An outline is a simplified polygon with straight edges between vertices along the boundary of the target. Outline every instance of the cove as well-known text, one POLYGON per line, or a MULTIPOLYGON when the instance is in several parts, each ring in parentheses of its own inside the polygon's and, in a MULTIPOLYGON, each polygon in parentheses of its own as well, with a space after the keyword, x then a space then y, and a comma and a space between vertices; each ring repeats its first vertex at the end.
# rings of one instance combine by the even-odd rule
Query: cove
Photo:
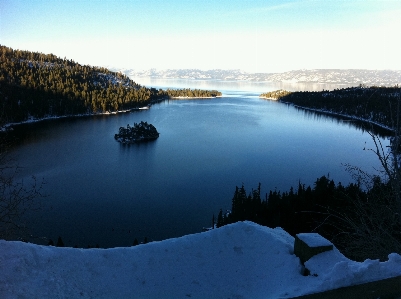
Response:
MULTIPOLYGON (((263 194, 275 189, 285 191, 297 186, 299 181, 311 186, 318 177, 329 174, 330 178, 345 185, 353 180, 342 165, 349 163, 370 172, 379 167, 379 160, 369 151, 362 150, 373 146, 370 136, 348 122, 342 122, 336 119, 303 111, 281 103, 259 99, 259 90, 252 91, 253 86, 237 90, 235 86, 223 90, 223 97, 212 99, 169 100, 153 105, 149 110, 106 116, 95 116, 47 121, 16 126, 14 131, 19 140, 10 153, 21 168, 17 178, 29 182, 31 175, 46 182, 42 191, 48 196, 42 199, 42 209, 27 217, 35 240, 39 244, 42 237, 56 240, 60 235, 66 245, 84 247, 97 244, 102 247, 130 246, 136 237, 140 242, 146 237, 150 240, 159 240, 200 232, 204 226, 210 226, 213 213, 229 208, 236 185, 244 184, 248 192, 261 182, 263 194), (160 134, 159 138, 150 142, 126 145, 116 142, 114 135, 118 128, 145 121, 155 126, 160 134)), ((388 140, 382 139, 384 146, 388 144, 388 140)), ((216 87, 209 84, 208 89, 216 87)))

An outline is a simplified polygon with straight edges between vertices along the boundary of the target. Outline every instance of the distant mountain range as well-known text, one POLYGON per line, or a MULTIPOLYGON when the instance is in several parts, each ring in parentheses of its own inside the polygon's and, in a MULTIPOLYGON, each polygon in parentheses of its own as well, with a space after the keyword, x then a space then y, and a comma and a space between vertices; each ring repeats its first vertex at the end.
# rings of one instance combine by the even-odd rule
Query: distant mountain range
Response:
POLYGON ((169 79, 209 80, 244 81, 252 81, 259 82, 263 81, 276 82, 311 83, 350 84, 363 84, 369 86, 393 86, 397 84, 401 85, 401 70, 373 70, 351 69, 326 69, 304 70, 297 70, 280 73, 249 73, 239 70, 225 70, 217 69, 204 71, 197 69, 176 69, 160 70, 152 69, 139 71, 132 69, 112 69, 121 72, 132 78, 145 77, 169 79))

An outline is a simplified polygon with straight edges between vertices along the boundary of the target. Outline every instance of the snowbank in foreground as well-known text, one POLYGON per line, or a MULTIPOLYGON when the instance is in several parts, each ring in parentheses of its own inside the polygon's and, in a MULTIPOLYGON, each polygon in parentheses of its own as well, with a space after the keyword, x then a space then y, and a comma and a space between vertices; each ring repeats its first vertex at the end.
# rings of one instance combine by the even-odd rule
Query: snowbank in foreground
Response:
POLYGON ((336 250, 318 255, 309 260, 306 265, 315 276, 302 276, 299 259, 293 254, 293 238, 280 228, 272 229, 249 222, 240 222, 207 232, 126 248, 100 249, 79 249, 42 246, 18 242, 0 241, 0 298, 279 298, 292 297, 347 285, 401 275, 401 256, 392 253, 387 262, 372 261, 368 260, 362 263, 350 261, 336 250))

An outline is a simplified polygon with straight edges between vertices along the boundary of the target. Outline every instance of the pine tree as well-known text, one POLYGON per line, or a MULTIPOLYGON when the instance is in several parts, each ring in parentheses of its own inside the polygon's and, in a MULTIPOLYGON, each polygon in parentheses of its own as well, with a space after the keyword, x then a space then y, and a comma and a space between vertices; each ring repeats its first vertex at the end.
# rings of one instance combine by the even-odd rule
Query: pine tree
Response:
POLYGON ((59 235, 58 240, 56 244, 56 247, 64 247, 64 244, 60 236, 59 235))
POLYGON ((218 228, 224 225, 224 220, 222 212, 222 210, 221 208, 217 218, 217 223, 216 227, 218 228))

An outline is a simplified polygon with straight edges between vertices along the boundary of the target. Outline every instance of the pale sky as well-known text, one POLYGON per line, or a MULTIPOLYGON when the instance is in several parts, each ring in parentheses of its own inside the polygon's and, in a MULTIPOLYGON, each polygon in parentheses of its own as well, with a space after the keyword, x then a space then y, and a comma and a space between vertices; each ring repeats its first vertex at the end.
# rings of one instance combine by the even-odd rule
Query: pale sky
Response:
POLYGON ((205 70, 212 69, 239 69, 249 72, 279 72, 302 69, 390 69, 401 70, 401 0, 201 0, 63 0, 0 0, 0 44, 17 49, 51 53, 85 64, 123 68, 132 68, 139 70, 153 68, 161 69, 194 68, 205 70))

